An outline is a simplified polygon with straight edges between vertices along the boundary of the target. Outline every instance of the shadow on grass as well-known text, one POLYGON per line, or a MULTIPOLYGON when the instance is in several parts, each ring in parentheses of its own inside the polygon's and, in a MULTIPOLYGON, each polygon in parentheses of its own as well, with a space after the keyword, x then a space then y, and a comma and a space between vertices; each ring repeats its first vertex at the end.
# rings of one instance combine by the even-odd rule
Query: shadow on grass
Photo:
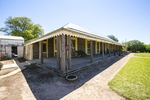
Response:
POLYGON ((22 72, 32 92, 37 100, 57 100, 62 98, 68 94, 72 92, 81 86, 95 76, 103 71, 116 62, 124 57, 125 56, 117 56, 109 59, 105 59, 98 65, 92 68, 88 69, 86 69, 82 71, 75 73, 78 77, 78 79, 76 81, 72 82, 68 82, 66 79, 55 74, 51 71, 41 67, 37 67, 37 66, 33 64, 34 65, 29 66, 25 69, 22 72))

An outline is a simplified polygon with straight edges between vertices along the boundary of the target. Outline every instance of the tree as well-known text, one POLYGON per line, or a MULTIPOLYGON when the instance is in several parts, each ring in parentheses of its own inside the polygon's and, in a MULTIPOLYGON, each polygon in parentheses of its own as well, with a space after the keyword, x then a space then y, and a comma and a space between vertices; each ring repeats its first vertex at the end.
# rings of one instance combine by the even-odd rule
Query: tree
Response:
POLYGON ((134 40, 126 42, 128 52, 129 51, 136 52, 140 52, 138 51, 142 52, 146 51, 146 49, 143 42, 141 42, 137 40, 134 40))
POLYGON ((150 44, 144 44, 145 48, 146 48, 146 52, 149 52, 150 54, 150 44))
POLYGON ((113 35, 108 35, 109 38, 117 42, 118 42, 118 38, 117 38, 113 35))
POLYGON ((26 40, 24 41, 28 40, 32 40, 31 39, 39 37, 43 35, 43 30, 39 24, 34 24, 31 20, 30 18, 24 17, 13 17, 15 18, 10 17, 6 19, 5 23, 5 27, 1 28, 0 27, 0 31, 4 32, 8 35, 17 36, 21 36, 26 40))

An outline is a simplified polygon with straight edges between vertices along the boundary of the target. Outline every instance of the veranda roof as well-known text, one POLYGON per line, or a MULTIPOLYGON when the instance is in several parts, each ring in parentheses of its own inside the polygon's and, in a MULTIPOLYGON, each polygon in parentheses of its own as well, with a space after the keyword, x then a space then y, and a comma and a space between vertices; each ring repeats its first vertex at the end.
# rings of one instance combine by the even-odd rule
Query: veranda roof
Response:
POLYGON ((25 45, 28 45, 34 43, 50 38, 58 36, 63 34, 65 35, 69 35, 75 37, 82 38, 90 40, 98 41, 112 44, 120 45, 122 44, 118 43, 111 39, 105 36, 98 34, 94 32, 92 32, 84 28, 74 24, 70 23, 69 23, 65 25, 64 26, 49 33, 41 37, 30 40, 25 43, 25 45))
POLYGON ((0 39, 0 45, 17 45, 15 46, 19 45, 23 45, 24 43, 24 38, 23 37, 13 36, 2 36, 1 34, 0 39))

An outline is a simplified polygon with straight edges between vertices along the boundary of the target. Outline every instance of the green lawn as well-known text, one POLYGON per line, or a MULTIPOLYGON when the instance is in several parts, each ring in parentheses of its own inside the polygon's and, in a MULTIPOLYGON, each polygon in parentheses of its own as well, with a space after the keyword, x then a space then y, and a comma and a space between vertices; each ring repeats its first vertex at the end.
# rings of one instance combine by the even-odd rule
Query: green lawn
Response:
POLYGON ((137 56, 146 57, 150 57, 150 53, 136 53, 133 55, 137 56))
MULTIPOLYGON (((150 100, 150 57, 148 58, 132 57, 128 62, 114 78, 114 79, 109 82, 109 84, 110 88, 122 96, 123 96, 128 99, 135 100, 150 100)), ((142 55, 140 54, 134 54, 137 55, 142 55)))

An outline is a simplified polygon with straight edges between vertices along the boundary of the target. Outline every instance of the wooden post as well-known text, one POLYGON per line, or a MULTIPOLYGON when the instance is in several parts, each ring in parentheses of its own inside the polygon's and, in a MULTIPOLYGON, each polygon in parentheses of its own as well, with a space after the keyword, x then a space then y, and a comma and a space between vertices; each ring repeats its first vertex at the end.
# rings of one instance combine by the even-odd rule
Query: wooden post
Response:
POLYGON ((109 44, 105 43, 106 46, 105 47, 106 54, 108 54, 108 49, 107 51, 108 47, 108 45, 109 44))
POLYGON ((105 43, 103 43, 104 51, 104 55, 106 53, 105 50, 105 43))
MULTIPOLYGON (((2 53, 2 45, 0 45, 1 55, 2 53)), ((3 60, 1 58, 0 56, 0 60, 3 60)))
POLYGON ((91 64, 93 61, 93 44, 91 39, 90 41, 90 58, 91 64))
POLYGON ((115 56, 115 45, 113 45, 113 52, 115 56))
POLYGON ((6 45, 5 47, 5 55, 6 53, 6 45))
POLYGON ((116 55, 120 53, 118 53, 119 50, 117 49, 119 49, 117 45, 115 46, 116 48, 116 55))
POLYGON ((109 44, 109 45, 110 57, 111 55, 111 44, 109 44))
POLYGON ((66 52, 65 47, 65 35, 62 35, 61 38, 61 70, 64 74, 66 71, 66 67, 65 62, 66 64, 65 57, 66 55, 65 50, 66 52))
POLYGON ((115 55, 117 55, 117 53, 116 50, 117 52, 116 46, 117 45, 114 45, 115 51, 115 55))
POLYGON ((68 36, 68 68, 69 70, 73 67, 72 66, 71 53, 71 36, 68 36))
POLYGON ((121 46, 119 46, 119 56, 121 56, 121 46))
POLYGON ((117 50, 117 54, 119 55, 119 46, 118 45, 116 46, 117 50))
POLYGON ((39 59, 41 59, 41 42, 39 42, 39 59))
POLYGON ((109 56, 110 58, 110 44, 108 44, 108 48, 109 56))
POLYGON ((104 43, 102 41, 102 59, 104 59, 104 43))
POLYGON ((41 43, 41 62, 43 65, 43 41, 39 42, 41 43))
POLYGON ((60 42, 60 37, 58 35, 56 38, 56 44, 57 54, 56 52, 57 57, 56 55, 57 68, 60 69, 60 44, 59 40, 60 42))

